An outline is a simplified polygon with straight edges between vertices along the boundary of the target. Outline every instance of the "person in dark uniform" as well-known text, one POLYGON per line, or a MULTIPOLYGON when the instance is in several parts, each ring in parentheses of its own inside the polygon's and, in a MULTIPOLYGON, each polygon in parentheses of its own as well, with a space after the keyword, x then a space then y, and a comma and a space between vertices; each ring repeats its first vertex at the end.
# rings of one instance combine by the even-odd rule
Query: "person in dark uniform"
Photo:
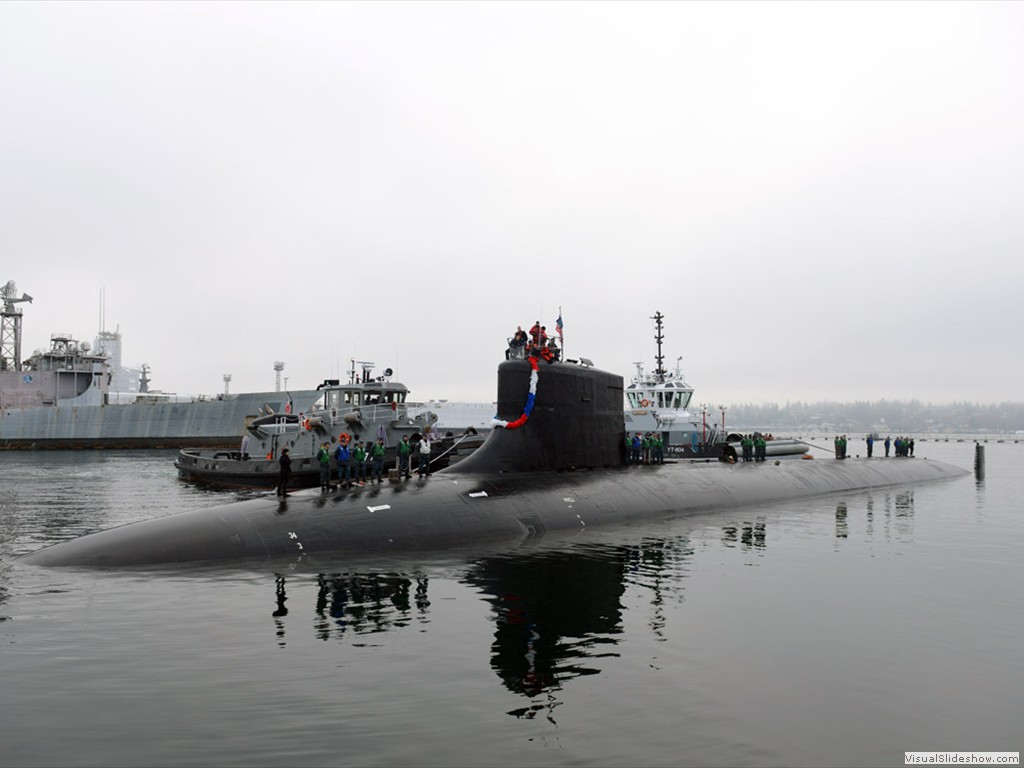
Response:
POLYGON ((288 448, 284 448, 279 459, 280 469, 279 483, 277 489, 277 495, 282 496, 288 496, 287 489, 291 472, 291 461, 288 448))

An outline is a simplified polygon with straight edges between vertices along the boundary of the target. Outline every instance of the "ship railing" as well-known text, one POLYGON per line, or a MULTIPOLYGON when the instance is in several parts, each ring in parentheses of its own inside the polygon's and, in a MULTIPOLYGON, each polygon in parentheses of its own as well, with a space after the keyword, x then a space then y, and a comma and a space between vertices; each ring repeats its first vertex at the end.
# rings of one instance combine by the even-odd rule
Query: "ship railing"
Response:
POLYGON ((530 341, 518 343, 512 338, 508 338, 508 348, 506 354, 506 359, 526 359, 529 354, 545 356, 550 356, 550 359, 560 360, 562 351, 556 339, 552 337, 540 345, 530 341))
POLYGON ((508 349, 506 359, 526 359, 526 343, 518 343, 511 337, 507 339, 508 343, 508 349))
POLYGON ((356 430, 359 426, 366 427, 380 423, 385 423, 405 418, 409 412, 405 403, 386 403, 366 404, 347 410, 342 410, 331 420, 336 424, 345 424, 356 430))

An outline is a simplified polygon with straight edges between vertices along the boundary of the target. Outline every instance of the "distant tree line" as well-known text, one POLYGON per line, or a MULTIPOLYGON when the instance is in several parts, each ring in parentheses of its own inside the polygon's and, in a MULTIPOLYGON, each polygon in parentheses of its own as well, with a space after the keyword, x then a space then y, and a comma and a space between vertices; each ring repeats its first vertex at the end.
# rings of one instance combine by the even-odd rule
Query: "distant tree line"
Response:
MULTIPOLYGON (((918 401, 882 400, 847 403, 824 401, 812 403, 788 402, 784 405, 773 403, 731 405, 726 410, 726 425, 728 430, 762 429, 767 431, 794 430, 833 432, 856 434, 874 431, 892 434, 929 432, 946 433, 1013 433, 1024 428, 1024 403, 983 404, 964 402, 937 405, 918 401)), ((708 412, 707 420, 718 423, 722 414, 717 409, 708 412)))

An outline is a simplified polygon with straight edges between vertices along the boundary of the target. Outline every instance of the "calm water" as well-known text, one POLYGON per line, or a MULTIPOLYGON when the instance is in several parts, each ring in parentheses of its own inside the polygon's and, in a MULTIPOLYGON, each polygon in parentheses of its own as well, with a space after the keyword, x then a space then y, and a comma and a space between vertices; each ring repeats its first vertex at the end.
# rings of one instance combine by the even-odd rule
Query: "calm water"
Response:
MULTIPOLYGON (((841 495, 560 537, 514 547, 358 562, 320 558, 237 567, 111 572, 31 567, 14 561, 15 556, 98 528, 213 505, 226 495, 195 490, 176 481, 170 452, 0 454, 0 763, 4 766, 226 766, 401 765, 450 766, 901 765, 904 750, 1020 751, 1024 737, 1024 444, 989 444, 986 478, 841 495)), ((925 442, 916 454, 973 468, 974 444, 925 442)))

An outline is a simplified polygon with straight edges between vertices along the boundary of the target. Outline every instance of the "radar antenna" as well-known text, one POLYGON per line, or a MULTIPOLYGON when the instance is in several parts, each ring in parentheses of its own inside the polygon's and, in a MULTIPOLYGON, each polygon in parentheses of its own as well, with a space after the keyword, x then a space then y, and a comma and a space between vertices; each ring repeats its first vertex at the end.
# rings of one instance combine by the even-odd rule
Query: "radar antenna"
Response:
POLYGON ((0 296, 3 302, 3 307, 0 313, 0 370, 21 370, 21 349, 22 333, 21 329, 22 313, 21 308, 14 305, 23 302, 32 302, 33 298, 24 292, 21 297, 17 298, 17 290, 14 280, 9 280, 0 290, 0 296))
POLYGON ((370 374, 375 364, 373 362, 356 360, 351 358, 350 384, 363 383, 368 383, 371 379, 370 374), (357 378, 356 369, 357 363, 362 369, 361 378, 357 378))
POLYGON ((657 345, 656 366, 654 373, 656 379, 660 384, 665 381, 666 372, 663 366, 662 341, 663 341, 663 325, 662 321, 664 317, 658 310, 651 319, 655 320, 655 340, 657 345))

